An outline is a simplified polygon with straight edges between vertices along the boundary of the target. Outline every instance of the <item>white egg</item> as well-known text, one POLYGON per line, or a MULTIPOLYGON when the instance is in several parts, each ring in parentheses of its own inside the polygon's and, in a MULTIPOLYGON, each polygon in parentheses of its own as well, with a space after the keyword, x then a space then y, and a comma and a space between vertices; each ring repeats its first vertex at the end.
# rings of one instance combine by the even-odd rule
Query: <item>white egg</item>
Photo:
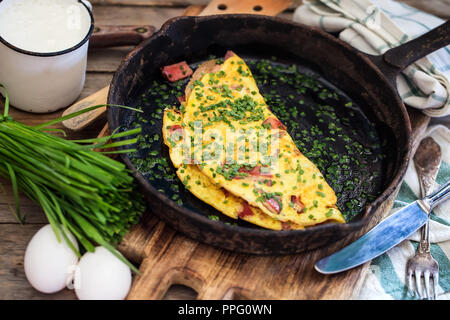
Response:
POLYGON ((125 299, 131 286, 132 277, 130 268, 111 253, 105 247, 96 247, 95 252, 88 252, 80 259, 77 270, 74 277, 74 286, 77 297, 81 300, 120 300, 125 299))
MULTIPOLYGON (((26 276, 31 285, 37 290, 46 293, 53 293, 63 289, 71 277, 78 261, 78 257, 74 252, 67 244, 61 234, 59 243, 51 226, 52 225, 46 225, 39 230, 32 238, 27 247, 24 258, 24 267, 26 276)), ((78 250, 78 245, 73 235, 67 232, 70 240, 78 250)))

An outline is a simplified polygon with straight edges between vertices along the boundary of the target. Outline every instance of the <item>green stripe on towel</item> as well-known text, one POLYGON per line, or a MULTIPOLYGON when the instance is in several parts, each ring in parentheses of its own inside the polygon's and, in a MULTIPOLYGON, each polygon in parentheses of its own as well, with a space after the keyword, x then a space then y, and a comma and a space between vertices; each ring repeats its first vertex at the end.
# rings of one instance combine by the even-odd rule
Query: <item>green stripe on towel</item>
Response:
POLYGON ((372 266, 376 266, 380 269, 381 275, 378 279, 382 287, 387 294, 391 295, 394 299, 399 300, 410 300, 414 298, 409 294, 404 282, 400 280, 396 272, 391 260, 387 254, 384 254, 379 257, 375 258, 372 262, 372 266))

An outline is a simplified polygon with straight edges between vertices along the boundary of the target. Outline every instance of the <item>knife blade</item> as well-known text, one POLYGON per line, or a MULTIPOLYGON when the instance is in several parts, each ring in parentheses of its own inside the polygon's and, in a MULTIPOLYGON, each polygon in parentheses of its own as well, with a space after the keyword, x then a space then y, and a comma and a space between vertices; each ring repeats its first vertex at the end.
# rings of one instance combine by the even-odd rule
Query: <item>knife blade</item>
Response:
POLYGON ((400 243, 426 223, 428 215, 420 206, 417 201, 401 209, 382 221, 365 235, 341 250, 329 256, 318 261, 315 265, 316 270, 325 274, 332 274, 350 269, 366 262, 380 255, 400 243))
POLYGON ((450 192, 450 180, 438 190, 431 195, 420 200, 418 200, 399 210, 383 220, 376 226, 367 233, 349 245, 333 254, 318 261, 315 265, 315 269, 319 272, 325 274, 333 274, 351 269, 379 256, 400 243, 411 235, 426 223, 428 215, 435 206, 449 198, 450 192))

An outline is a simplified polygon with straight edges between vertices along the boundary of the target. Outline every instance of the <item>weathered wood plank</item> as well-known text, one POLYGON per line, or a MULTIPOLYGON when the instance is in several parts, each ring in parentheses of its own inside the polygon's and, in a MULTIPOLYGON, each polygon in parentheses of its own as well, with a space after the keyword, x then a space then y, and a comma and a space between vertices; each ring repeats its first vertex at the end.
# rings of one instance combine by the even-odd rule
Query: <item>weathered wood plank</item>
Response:
MULTIPOLYGON (((75 299, 73 292, 66 290, 54 295, 40 294, 29 285, 23 272, 23 255, 28 241, 46 220, 42 210, 25 197, 21 197, 23 211, 29 215, 27 224, 22 226, 17 224, 8 206, 12 201, 12 192, 10 184, 6 183, 5 188, 6 196, 0 192, 0 232, 2 240, 0 247, 0 299, 75 299)), ((177 0, 91 0, 96 6, 94 12, 97 24, 151 24, 158 27, 167 19, 181 14, 187 4, 206 4, 208 0, 191 0, 187 1, 177 0)), ((88 96, 109 83, 115 70, 123 58, 131 48, 117 48, 106 50, 91 50, 89 54, 88 71, 86 86, 80 98, 88 96)), ((432 0, 427 1, 411 0, 405 0, 404 2, 442 17, 450 17, 450 0, 432 0)), ((57 117, 61 112, 45 115, 36 115, 12 109, 10 114, 17 119, 28 124, 37 124, 57 117)), ((163 298, 168 299, 195 299, 196 293, 190 289, 179 285, 171 286, 163 298)), ((99 123, 98 125, 88 129, 81 134, 68 133, 68 138, 95 137, 104 125, 99 123)), ((136 238, 127 238, 122 248, 137 240, 139 234, 133 233, 136 238)), ((141 252, 134 252, 134 260, 139 260, 144 256, 141 252)), ((150 221, 137 227, 153 228, 150 221)), ((281 15, 289 19, 292 14, 292 10, 281 15)), ((245 292, 236 292, 237 297, 245 297, 245 292)), ((225 261, 230 258, 226 255, 219 258, 225 261)), ((183 278, 176 280, 174 283, 183 283, 183 278)), ((149 241, 148 237, 140 239, 145 242, 149 241)), ((204 297, 212 293, 203 293, 204 297)), ((307 292, 301 297, 308 297, 307 292)), ((0 179, 0 184, 6 182, 0 179)), ((294 269, 293 274, 295 279, 296 274, 294 269)), ((228 261, 225 265, 229 265, 228 261)), ((306 279, 302 281, 310 281, 306 279)))
POLYGON ((90 2, 97 7, 100 6, 109 6, 113 5, 124 6, 136 6, 165 7, 185 7, 191 5, 206 5, 210 0, 91 0, 90 2))
MULTIPOLYGON (((18 224, 18 222, 14 215, 14 197, 11 185, 11 183, 4 178, 0 177, 0 185, 2 186, 2 190, 0 192, 0 224, 18 224)), ((26 224, 37 224, 48 223, 44 213, 42 209, 26 196, 21 193, 20 200, 20 207, 22 216, 26 216, 26 224)))
POLYGON ((23 258, 26 246, 31 238, 42 225, 40 224, 28 224, 24 225, 10 224, 0 224, 0 231, 2 244, 0 246, 0 299, 57 299, 61 300, 66 299, 76 299, 74 292, 66 290, 53 294, 44 294, 37 291, 30 285, 26 279, 23 266, 23 258))
MULTIPOLYGON (((101 73, 95 72, 93 73, 88 73, 86 79, 85 86, 79 98, 77 99, 81 99, 90 95, 109 84, 112 78, 113 74, 111 73, 101 73)), ((48 114, 37 114, 25 112, 11 107, 10 111, 10 115, 14 118, 19 120, 25 124, 30 125, 34 125, 42 123, 49 120, 54 119, 59 116, 63 110, 48 114)), ((0 101, 0 108, 3 108, 3 101, 0 101)), ((85 136, 89 136, 86 133, 85 136)))
POLYGON ((175 284, 170 287, 169 288, 167 292, 162 299, 165 300, 194 300, 197 298, 198 294, 195 290, 186 286, 182 285, 175 284))
POLYGON ((245 1, 237 0, 211 0, 209 4, 205 8, 199 15, 204 16, 208 15, 221 14, 234 14, 238 13, 259 14, 274 16, 282 12, 289 7, 292 2, 291 0, 279 0, 275 1, 269 0, 249 0, 245 1))
MULTIPOLYGON (((104 5, 95 8, 95 13, 96 23, 101 24, 113 24, 117 25, 124 24, 151 24, 158 28, 169 18, 174 16, 181 15, 184 9, 176 6, 185 6, 191 4, 208 4, 206 0, 177 1, 155 0, 132 0, 128 1, 120 0, 96 0, 92 3, 104 5), (167 6, 170 8, 154 8, 155 4, 157 6, 167 6), (149 6, 149 8, 132 8, 136 6, 149 6), (138 15, 130 13, 138 9, 140 11, 138 15)), ((121 60, 132 50, 132 47, 122 47, 124 48, 96 49, 90 51, 88 63, 88 71, 103 72, 114 72, 120 64, 121 60)), ((404 0, 403 2, 417 8, 437 15, 444 18, 450 17, 450 0, 434 0, 430 1, 412 0, 404 0)), ((292 9, 291 11, 282 13, 278 16, 288 19, 292 19, 292 9)), ((301 1, 294 1, 296 7, 301 1)))
MULTIPOLYGON (((34 299, 57 300, 76 299, 75 293, 71 290, 66 289, 60 292, 53 294, 43 294, 33 289, 26 279, 23 267, 23 258, 27 244, 32 237, 46 222, 42 223, 28 223, 25 225, 12 224, 0 222, 0 232, 2 244, 0 246, 0 300, 23 300, 34 299)), ((196 294, 193 290, 184 286, 174 285, 167 293, 164 299, 172 300, 181 299, 194 299, 196 294)), ((4 211, 0 205, 0 212, 4 211)))
MULTIPOLYGON (((129 6, 142 6, 165 7, 186 7, 192 5, 207 5, 210 0, 91 0, 90 2, 96 6, 108 6, 112 5, 129 6)), ((291 8, 295 8, 302 3, 302 0, 293 0, 292 3, 291 8)))
POLYGON ((126 56, 134 47, 119 47, 117 48, 113 48, 91 49, 89 51, 87 69, 88 72, 107 73, 114 73, 117 69, 122 61, 126 56))
MULTIPOLYGON (((20 202, 21 200, 21 214, 26 217, 25 224, 39 224, 48 223, 45 215, 42 209, 38 206, 33 203, 29 204, 25 204, 27 197, 22 196, 20 202)), ((2 194, 0 196, 2 198, 2 202, 8 201, 8 203, 0 203, 0 224, 11 224, 20 226, 17 221, 12 210, 14 207, 14 201, 9 199, 4 199, 2 194)))
POLYGON ((94 12, 95 23, 99 24, 108 25, 154 25, 158 30, 164 22, 173 17, 182 15, 184 8, 160 8, 156 9, 151 7, 141 7, 121 6, 115 5, 113 6, 103 6, 95 7, 93 12, 94 12))
MULTIPOLYGON (((184 7, 190 5, 205 5, 210 1, 206 0, 90 0, 94 5, 101 6, 108 6, 112 5, 121 6, 156 7, 184 7)), ((443 18, 450 18, 450 0, 399 0, 411 6, 416 8, 443 18)), ((289 9, 291 11, 301 4, 303 0, 294 0, 289 9)))

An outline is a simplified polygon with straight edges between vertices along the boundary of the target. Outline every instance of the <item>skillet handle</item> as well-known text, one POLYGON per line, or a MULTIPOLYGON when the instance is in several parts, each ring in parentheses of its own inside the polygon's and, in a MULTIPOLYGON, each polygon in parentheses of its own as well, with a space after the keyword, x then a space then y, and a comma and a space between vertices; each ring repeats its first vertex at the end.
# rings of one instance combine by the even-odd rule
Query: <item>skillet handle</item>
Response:
POLYGON ((135 46, 152 36, 155 31, 155 27, 150 25, 140 26, 125 25, 121 26, 105 25, 100 26, 96 26, 90 40, 89 48, 102 48, 124 46, 135 46))
POLYGON ((437 50, 450 44, 450 20, 424 34, 419 37, 399 46, 386 51, 383 56, 372 56, 371 59, 393 84, 395 84, 395 78, 401 71, 411 64, 423 57, 437 50))

